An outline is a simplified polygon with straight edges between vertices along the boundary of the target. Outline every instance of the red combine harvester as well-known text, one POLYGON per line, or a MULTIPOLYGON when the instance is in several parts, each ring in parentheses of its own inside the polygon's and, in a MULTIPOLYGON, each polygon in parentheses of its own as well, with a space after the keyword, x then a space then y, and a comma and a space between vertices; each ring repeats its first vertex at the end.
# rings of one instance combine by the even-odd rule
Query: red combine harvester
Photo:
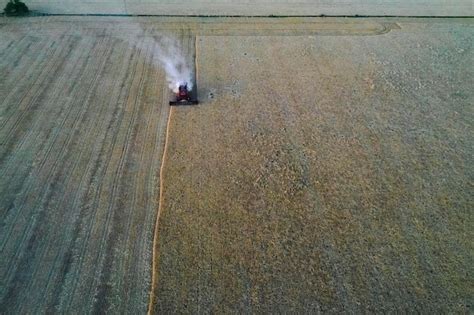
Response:
POLYGON ((187 83, 186 83, 179 85, 178 91, 176 94, 176 99, 175 101, 171 101, 170 100, 169 105, 194 105, 198 104, 198 100, 193 100, 191 94, 188 90, 187 83))

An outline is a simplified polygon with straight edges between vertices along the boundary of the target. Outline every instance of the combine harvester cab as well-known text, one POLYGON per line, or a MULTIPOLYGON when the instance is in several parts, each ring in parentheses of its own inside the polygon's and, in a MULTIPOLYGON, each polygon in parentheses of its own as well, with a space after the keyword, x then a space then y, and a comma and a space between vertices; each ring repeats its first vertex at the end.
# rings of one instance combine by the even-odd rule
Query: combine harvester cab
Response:
POLYGON ((188 90, 187 83, 186 83, 179 86, 178 91, 175 96, 176 100, 174 101, 170 101, 169 104, 170 106, 187 105, 196 105, 198 104, 198 100, 193 97, 192 93, 188 90))

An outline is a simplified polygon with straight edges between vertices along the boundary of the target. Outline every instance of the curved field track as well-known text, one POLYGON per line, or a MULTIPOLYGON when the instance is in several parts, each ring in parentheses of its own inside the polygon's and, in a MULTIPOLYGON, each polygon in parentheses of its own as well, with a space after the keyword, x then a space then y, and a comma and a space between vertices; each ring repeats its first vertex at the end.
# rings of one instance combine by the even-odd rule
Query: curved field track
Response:
MULTIPOLYGON (((168 88, 162 71, 152 63, 154 57, 153 42, 146 36, 139 37, 132 46, 126 35, 106 23, 102 29, 100 21, 90 30, 80 23, 55 23, 45 17, 22 20, 0 19, 0 211, 1 218, 0 241, 0 313, 101 313, 105 311, 136 314, 146 312, 151 281, 151 252, 159 189, 159 171, 162 155, 163 137, 168 115, 168 88)), ((140 25, 129 23, 131 27, 141 30, 140 25)))

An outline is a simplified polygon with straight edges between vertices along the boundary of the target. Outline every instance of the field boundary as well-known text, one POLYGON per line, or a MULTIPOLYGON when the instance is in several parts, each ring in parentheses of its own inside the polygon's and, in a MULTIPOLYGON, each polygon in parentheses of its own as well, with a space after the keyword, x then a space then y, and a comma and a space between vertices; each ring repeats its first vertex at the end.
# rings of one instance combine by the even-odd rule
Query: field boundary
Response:
MULTIPOLYGON (((474 15, 395 15, 363 15, 359 14, 351 15, 336 15, 328 14, 306 15, 273 15, 275 14, 264 15, 220 14, 211 15, 201 14, 191 14, 187 15, 177 14, 127 14, 119 13, 121 14, 85 13, 43 13, 32 10, 29 17, 40 16, 83 16, 112 17, 175 17, 186 18, 190 17, 195 18, 413 18, 424 19, 422 18, 445 19, 447 18, 452 19, 474 18, 474 15)), ((6 16, 3 12, 0 16, 6 16)))

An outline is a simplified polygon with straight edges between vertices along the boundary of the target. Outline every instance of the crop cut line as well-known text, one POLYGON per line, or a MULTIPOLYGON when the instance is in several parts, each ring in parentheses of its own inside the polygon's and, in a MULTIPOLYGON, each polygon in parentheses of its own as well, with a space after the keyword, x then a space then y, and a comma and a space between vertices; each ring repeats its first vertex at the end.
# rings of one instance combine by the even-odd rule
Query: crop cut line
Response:
POLYGON ((165 136, 165 140, 164 147, 161 164, 159 175, 160 184, 159 193, 159 201, 158 210, 155 223, 154 232, 152 254, 152 274, 151 287, 148 308, 147 314, 150 315, 154 312, 152 310, 156 300, 156 295, 158 276, 157 266, 158 262, 158 253, 159 229, 159 221, 163 205, 163 201, 164 179, 163 172, 166 162, 167 151, 171 117, 174 110, 173 107, 170 107, 166 129, 165 136))

